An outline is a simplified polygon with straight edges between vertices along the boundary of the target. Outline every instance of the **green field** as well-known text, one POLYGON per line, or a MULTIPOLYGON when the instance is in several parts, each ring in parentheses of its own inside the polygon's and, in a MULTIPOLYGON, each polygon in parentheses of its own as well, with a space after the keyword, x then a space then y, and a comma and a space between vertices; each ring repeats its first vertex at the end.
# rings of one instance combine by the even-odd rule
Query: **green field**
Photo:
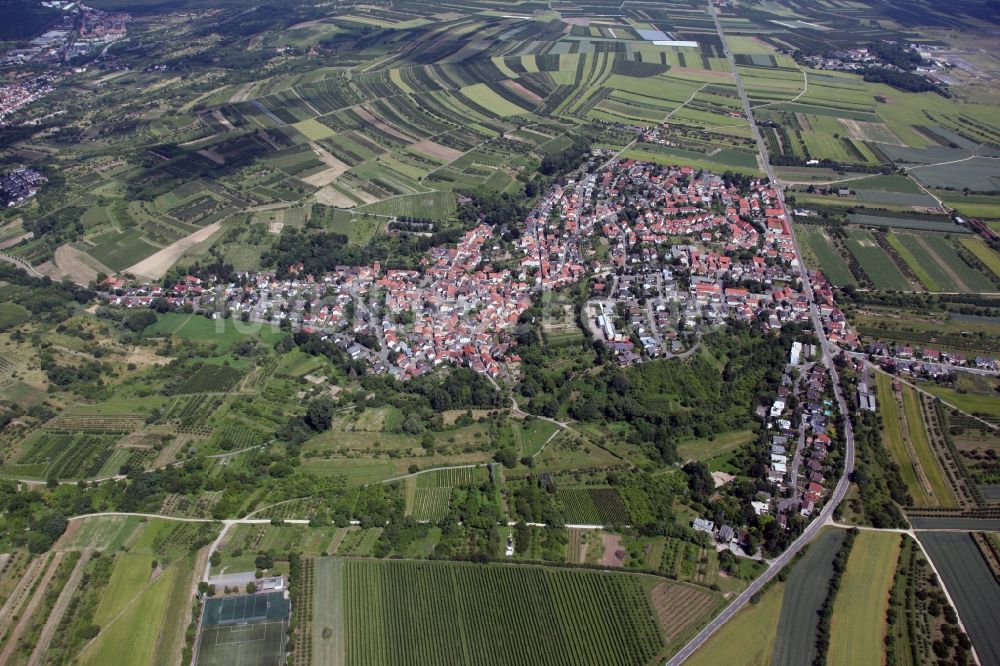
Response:
POLYGON ((816 655, 816 632, 818 624, 818 613, 825 599, 833 572, 832 562, 844 539, 845 533, 842 529, 825 528, 811 544, 801 559, 795 562, 786 583, 777 624, 777 635, 774 641, 774 649, 771 662, 772 666, 794 666, 812 663, 816 655))
POLYGON ((934 502, 942 506, 957 506, 957 501, 946 480, 940 463, 931 447, 920 407, 919 396, 916 390, 907 385, 903 385, 903 407, 907 425, 908 437, 916 453, 919 464, 930 485, 931 494, 934 502))
POLYGON ((848 232, 848 238, 844 244, 858 261, 864 271, 876 288, 907 291, 913 289, 909 282, 877 243, 869 230, 852 228, 848 232))
POLYGON ((640 576, 500 565, 475 565, 456 563, 346 560, 343 571, 346 645, 345 663, 349 665, 410 664, 507 664, 525 661, 536 664, 592 663, 647 664, 664 650, 664 638, 655 620, 640 576))
POLYGON ((804 246, 803 251, 811 254, 815 259, 816 267, 836 286, 856 285, 856 281, 847 264, 828 235, 821 227, 809 225, 795 224, 795 233, 804 246))
POLYGON ((243 323, 232 319, 212 320, 197 314, 167 313, 159 315, 157 321, 146 329, 145 334, 151 337, 170 335, 186 340, 204 343, 214 343, 218 349, 225 350, 249 336, 256 336, 266 343, 273 343, 285 334, 276 327, 268 324, 243 323))
POLYGON ((960 238, 961 244, 983 263, 993 274, 995 277, 1000 278, 1000 255, 996 251, 992 249, 980 238, 960 238))
POLYGON ((1000 397, 993 395, 980 395, 959 391, 953 388, 931 383, 923 384, 922 388, 932 394, 939 397, 944 401, 963 411, 973 414, 982 414, 994 417, 1000 417, 1000 397))
POLYGON ((901 477, 916 506, 931 506, 932 498, 919 482, 917 478, 916 463, 908 454, 904 441, 899 412, 889 376, 877 371, 876 378, 878 407, 882 416, 882 438, 894 461, 899 468, 901 477))
POLYGON ((719 433, 709 438, 689 440, 681 442, 678 446, 678 455, 682 461, 695 460, 707 461, 724 456, 736 450, 744 444, 753 440, 755 436, 751 430, 737 430, 728 432, 719 433))
MULTIPOLYGON (((114 532, 128 536, 127 552, 118 553, 110 579, 94 615, 94 623, 101 627, 101 633, 81 651, 79 661, 85 664, 132 663, 149 663, 179 659, 184 627, 178 620, 189 607, 195 559, 188 548, 209 542, 218 529, 210 524, 184 524, 163 520, 135 523, 129 519, 121 523, 114 521, 80 526, 89 536, 77 535, 91 543, 114 532), (136 525, 143 525, 139 532, 134 531, 136 525)), ((120 537, 114 537, 106 544, 111 545, 120 537)))
POLYGON ((900 548, 900 536, 896 534, 862 531, 856 538, 848 560, 847 567, 834 603, 828 661, 833 666, 848 666, 856 664, 880 664, 884 645, 886 609, 900 548))
POLYGON ((746 666, 766 666, 772 663, 772 653, 778 628, 777 618, 781 617, 785 584, 779 583, 770 587, 762 594, 757 602, 747 605, 710 637, 685 663, 691 666, 719 666, 723 664, 738 664, 746 666))
POLYGON ((344 562, 342 558, 322 557, 315 560, 315 589, 313 595, 313 620, 312 653, 313 663, 334 666, 343 666, 345 658, 344 576, 343 578, 344 562))

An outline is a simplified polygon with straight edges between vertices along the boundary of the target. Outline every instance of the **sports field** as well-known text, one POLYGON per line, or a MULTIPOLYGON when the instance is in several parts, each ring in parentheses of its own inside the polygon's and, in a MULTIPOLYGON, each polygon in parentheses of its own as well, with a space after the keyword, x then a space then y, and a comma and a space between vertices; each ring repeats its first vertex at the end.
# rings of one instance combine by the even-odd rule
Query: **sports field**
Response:
POLYGON ((286 637, 286 622, 282 620, 235 624, 218 625, 202 629, 198 660, 198 666, 269 666, 283 663, 286 637))
POLYGON ((289 604, 281 591, 272 593, 207 599, 202 620, 202 629, 197 662, 199 666, 267 666, 284 663, 287 624, 289 615, 289 604))

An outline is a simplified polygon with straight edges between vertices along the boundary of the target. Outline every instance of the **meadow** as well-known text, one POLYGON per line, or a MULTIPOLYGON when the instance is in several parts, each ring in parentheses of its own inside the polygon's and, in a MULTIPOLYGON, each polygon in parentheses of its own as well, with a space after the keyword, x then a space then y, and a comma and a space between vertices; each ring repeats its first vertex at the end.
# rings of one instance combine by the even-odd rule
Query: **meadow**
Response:
POLYGON ((768 587, 756 603, 748 604, 709 638, 685 663, 695 666, 716 666, 720 664, 740 663, 749 666, 765 666, 772 663, 772 652, 778 627, 776 620, 781 614, 785 585, 780 583, 768 587))

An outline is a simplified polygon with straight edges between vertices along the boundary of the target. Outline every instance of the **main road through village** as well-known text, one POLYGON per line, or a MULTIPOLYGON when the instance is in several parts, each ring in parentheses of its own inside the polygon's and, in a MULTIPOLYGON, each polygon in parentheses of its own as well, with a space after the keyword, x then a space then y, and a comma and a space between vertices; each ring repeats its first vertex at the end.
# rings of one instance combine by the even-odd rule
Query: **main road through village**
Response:
MULTIPOLYGON (((771 581, 816 534, 823 526, 831 522, 833 513, 845 496, 855 459, 855 443, 846 403, 841 390, 836 368, 833 362, 831 346, 821 322, 806 268, 793 230, 792 235, 795 252, 804 289, 809 298, 812 323, 822 349, 822 362, 831 374, 833 391, 841 413, 844 417, 845 454, 843 472, 820 514, 808 525, 800 536, 779 556, 773 560, 767 570, 705 627, 668 662, 666 666, 678 666, 693 654, 717 630, 729 620, 771 581)), ((745 114, 757 144, 762 163, 769 179, 774 186, 782 208, 788 216, 783 194, 770 162, 767 147, 754 120, 751 106, 732 53, 729 48, 714 3, 708 0, 708 11, 712 14, 717 32, 734 76, 739 95, 743 103, 745 114)))

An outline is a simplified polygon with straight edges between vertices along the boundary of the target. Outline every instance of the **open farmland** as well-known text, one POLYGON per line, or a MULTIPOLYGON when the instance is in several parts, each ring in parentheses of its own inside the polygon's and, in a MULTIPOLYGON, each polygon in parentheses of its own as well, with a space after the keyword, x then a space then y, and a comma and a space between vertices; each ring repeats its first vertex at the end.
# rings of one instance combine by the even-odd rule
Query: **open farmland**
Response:
POLYGON ((666 642, 657 624, 640 576, 510 566, 349 560, 344 563, 346 663, 371 665, 400 663, 419 664, 457 663, 478 664, 532 663, 537 664, 588 663, 647 664, 662 654, 666 642))
POLYGON ((957 506, 956 498, 948 486, 943 470, 931 447, 923 417, 920 410, 918 393, 911 387, 903 384, 899 393, 892 389, 892 377, 877 371, 876 376, 879 408, 882 414, 883 430, 883 439, 900 471, 901 476, 916 506, 957 506))
POLYGON ((841 585, 834 603, 828 659, 830 664, 836 666, 865 663, 879 663, 884 648, 885 614, 900 547, 900 538, 898 534, 862 531, 857 536, 849 557, 841 585))
POLYGON ((818 614, 824 602, 833 572, 833 561, 844 540, 844 530, 827 528, 810 545, 805 555, 792 565, 792 570, 785 584, 773 653, 770 663, 774 666, 793 666, 812 663, 816 655, 816 632, 819 619, 818 614))
POLYGON ((863 271, 877 288, 899 290, 911 290, 912 286, 876 241, 870 232, 864 229, 850 228, 848 232, 848 237, 844 244, 850 252, 859 263, 863 271))
POLYGON ((785 584, 779 583, 770 587, 762 594, 757 602, 747 605, 708 639, 685 663, 695 666, 717 666, 721 664, 744 664, 748 666, 766 666, 772 663, 772 650, 775 646, 775 638, 778 627, 777 619, 781 614, 785 584))
POLYGON ((833 285, 841 287, 849 285, 856 285, 856 281, 835 243, 821 227, 817 226, 796 224, 795 231, 798 241, 804 246, 803 251, 815 258, 815 267, 822 271, 833 285))
POLYGON ((628 522, 628 516, 625 506, 616 490, 612 488, 590 487, 575 488, 565 487, 558 489, 558 494, 566 509, 566 518, 568 523, 583 524, 596 524, 603 525, 624 524, 628 522))
POLYGON ((968 633, 981 663, 1000 663, 1000 637, 996 630, 995 619, 1000 613, 1000 587, 970 534, 958 532, 921 532, 918 537, 954 602, 958 614, 968 633))

